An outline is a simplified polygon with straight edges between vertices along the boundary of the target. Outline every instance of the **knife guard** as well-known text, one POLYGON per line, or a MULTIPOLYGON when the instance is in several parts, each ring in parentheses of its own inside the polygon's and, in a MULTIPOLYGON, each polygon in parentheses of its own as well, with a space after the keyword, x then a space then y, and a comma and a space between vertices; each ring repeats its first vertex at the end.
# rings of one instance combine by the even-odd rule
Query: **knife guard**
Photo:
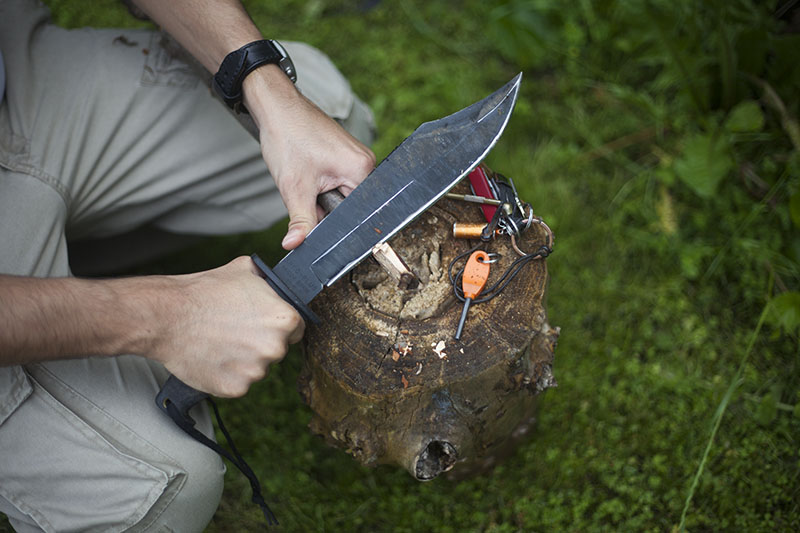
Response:
POLYGON ((294 307, 300 314, 306 323, 320 324, 320 320, 314 312, 301 300, 288 287, 256 254, 252 254, 251 258, 262 273, 265 280, 279 296, 294 307))

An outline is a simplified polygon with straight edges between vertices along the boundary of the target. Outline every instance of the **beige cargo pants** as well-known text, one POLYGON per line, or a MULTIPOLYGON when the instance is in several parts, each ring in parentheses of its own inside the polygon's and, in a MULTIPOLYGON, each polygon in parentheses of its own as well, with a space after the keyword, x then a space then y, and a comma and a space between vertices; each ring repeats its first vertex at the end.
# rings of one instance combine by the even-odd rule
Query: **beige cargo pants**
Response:
MULTIPOLYGON (((47 23, 48 11, 35 0, 4 0, 0 2, 0 45, 6 68, 6 94, 0 105, 0 273, 45 277, 70 275, 69 240, 114 236, 146 225, 177 233, 222 234, 262 229, 285 216, 285 209, 262 160, 258 146, 186 66, 161 48, 159 34, 137 30, 65 30, 47 23)), ((154 406, 154 397, 166 375, 164 369, 137 356, 66 361, 0 369, 0 509, 19 531, 201 531, 212 517, 220 498, 224 468, 217 455, 186 436, 154 406)), ((298 88, 367 144, 373 132, 372 115, 325 56, 305 44, 285 43, 298 69, 298 88)), ((207 412, 197 412, 202 432, 213 433, 207 412)))

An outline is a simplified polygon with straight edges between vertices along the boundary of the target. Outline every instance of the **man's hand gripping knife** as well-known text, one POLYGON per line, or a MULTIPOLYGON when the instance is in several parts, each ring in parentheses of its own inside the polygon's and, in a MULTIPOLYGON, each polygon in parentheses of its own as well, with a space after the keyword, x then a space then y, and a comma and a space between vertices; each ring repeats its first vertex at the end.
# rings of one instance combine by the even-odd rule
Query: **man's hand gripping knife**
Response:
POLYGON ((259 130, 262 153, 289 212, 289 229, 281 244, 288 251, 300 245, 305 237, 325 214, 317 202, 317 196, 327 191, 338 189, 345 197, 364 179, 375 166, 374 154, 298 92, 289 79, 274 65, 267 65, 252 72, 243 82, 245 108, 249 110, 259 130))

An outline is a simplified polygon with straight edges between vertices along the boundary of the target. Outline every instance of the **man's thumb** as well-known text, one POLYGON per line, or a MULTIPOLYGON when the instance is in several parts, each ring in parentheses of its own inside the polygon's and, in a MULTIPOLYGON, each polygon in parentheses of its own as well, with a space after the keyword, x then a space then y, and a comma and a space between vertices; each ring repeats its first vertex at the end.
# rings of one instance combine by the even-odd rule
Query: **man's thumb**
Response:
POLYGON ((316 219, 312 222, 312 218, 304 214, 290 214, 290 220, 287 232, 282 241, 282 247, 287 250, 292 250, 301 244, 304 240, 307 234, 313 229, 316 219))

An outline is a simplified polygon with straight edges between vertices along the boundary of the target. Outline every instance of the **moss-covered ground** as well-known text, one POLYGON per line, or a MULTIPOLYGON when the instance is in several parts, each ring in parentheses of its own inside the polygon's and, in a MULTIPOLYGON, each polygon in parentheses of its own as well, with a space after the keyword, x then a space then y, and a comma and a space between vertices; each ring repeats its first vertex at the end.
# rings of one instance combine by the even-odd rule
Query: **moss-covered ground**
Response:
MULTIPOLYGON (((521 70, 524 78, 518 105, 505 134, 487 159, 490 167, 514 178, 521 194, 556 231, 555 253, 548 259, 551 277, 548 301, 550 323, 563 328, 554 366, 559 385, 543 395, 536 432, 515 454, 489 474, 459 482, 438 479, 423 485, 396 468, 367 469, 307 431, 310 414, 295 389, 302 356, 295 350, 243 399, 221 402, 227 426, 260 478, 285 532, 418 532, 651 531, 800 531, 800 293, 800 132, 798 114, 800 36, 787 1, 547 0, 291 0, 276 2, 251 0, 245 3, 266 36, 307 41, 326 51, 375 112, 381 137, 373 147, 380 160, 420 123, 454 111, 488 94, 521 70)), ((211 267, 256 250, 274 264, 280 257, 281 227, 263 233, 212 240, 152 267, 173 272, 211 267)), ((209 531, 251 531, 260 528, 261 512, 249 502, 249 487, 231 467, 223 500, 209 531)), ((49 0, 57 22, 67 26, 137 25, 124 9, 111 1, 49 0)))

